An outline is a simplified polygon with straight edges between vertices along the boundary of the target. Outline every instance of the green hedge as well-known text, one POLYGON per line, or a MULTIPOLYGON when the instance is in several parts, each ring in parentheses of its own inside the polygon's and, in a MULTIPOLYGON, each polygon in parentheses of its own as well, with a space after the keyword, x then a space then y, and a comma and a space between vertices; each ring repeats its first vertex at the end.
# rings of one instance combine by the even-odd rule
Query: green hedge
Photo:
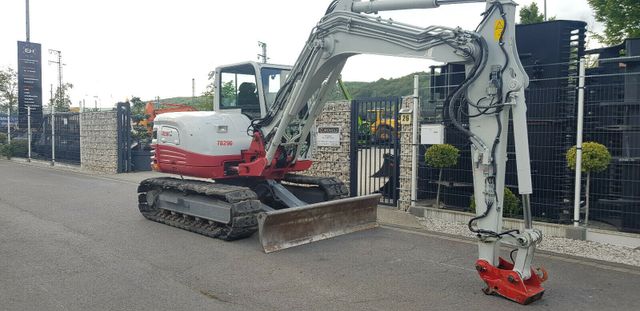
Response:
POLYGON ((8 158, 15 157, 28 157, 28 142, 25 140, 12 140, 10 144, 5 144, 0 147, 0 155, 4 156, 8 158))

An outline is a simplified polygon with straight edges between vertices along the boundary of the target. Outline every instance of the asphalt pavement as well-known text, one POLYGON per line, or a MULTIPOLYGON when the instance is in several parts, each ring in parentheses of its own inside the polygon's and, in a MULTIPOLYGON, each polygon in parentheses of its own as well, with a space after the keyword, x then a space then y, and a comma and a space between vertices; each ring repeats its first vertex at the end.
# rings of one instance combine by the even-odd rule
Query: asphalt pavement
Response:
POLYGON ((473 243, 462 239, 415 230, 408 230, 385 226, 270 254, 263 254, 256 236, 235 242, 223 242, 146 220, 138 213, 136 203, 136 183, 145 174, 98 175, 35 166, 0 160, 0 310, 520 310, 637 310, 637 291, 640 285, 640 268, 541 253, 534 261, 546 267, 550 274, 543 299, 526 307, 495 296, 485 296, 481 291, 483 284, 473 267, 477 251, 473 243))

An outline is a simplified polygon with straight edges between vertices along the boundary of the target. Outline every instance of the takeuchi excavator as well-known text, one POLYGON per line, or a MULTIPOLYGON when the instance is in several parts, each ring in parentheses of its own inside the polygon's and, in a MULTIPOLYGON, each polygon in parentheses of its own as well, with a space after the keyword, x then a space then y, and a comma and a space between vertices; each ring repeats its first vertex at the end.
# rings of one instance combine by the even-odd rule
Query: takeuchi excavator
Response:
POLYGON ((511 0, 382 0, 375 1, 333 0, 311 33, 299 57, 293 66, 246 62, 216 68, 214 112, 177 112, 158 115, 154 122, 152 167, 157 171, 179 175, 180 178, 153 178, 142 181, 138 188, 140 212, 148 219, 219 239, 230 240, 248 237, 257 231, 264 250, 270 252, 376 226, 376 208, 380 194, 350 197, 344 184, 336 178, 313 177, 299 174, 310 168, 310 132, 324 105, 325 95, 334 87, 347 60, 353 55, 370 54, 426 59, 466 65, 466 78, 448 97, 446 111, 451 122, 471 140, 474 190, 477 216, 469 222, 469 229, 478 236, 479 255, 475 267, 486 286, 484 293, 499 295, 525 305, 540 298, 545 291, 541 286, 547 272, 531 267, 535 249, 542 238, 541 232, 533 227, 528 195, 532 194, 524 90, 530 82, 518 58, 515 40, 515 2, 511 0), (471 2, 487 2, 481 21, 474 31, 439 26, 419 27, 371 15, 380 11, 428 8, 471 2), (523 198, 525 226, 523 230, 502 230, 507 137, 510 114, 513 121, 519 191, 523 198), (511 261, 500 257, 501 245, 513 246, 511 261), (466 115, 468 122, 461 122, 461 115, 466 115))

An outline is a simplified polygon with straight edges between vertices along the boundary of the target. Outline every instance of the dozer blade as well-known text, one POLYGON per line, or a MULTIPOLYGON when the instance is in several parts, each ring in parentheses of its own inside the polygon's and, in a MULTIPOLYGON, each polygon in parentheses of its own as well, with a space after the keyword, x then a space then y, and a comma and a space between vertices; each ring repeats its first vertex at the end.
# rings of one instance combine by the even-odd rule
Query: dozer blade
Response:
POLYGON ((265 212, 258 214, 259 235, 260 241, 266 253, 272 252, 357 231, 373 228, 377 226, 377 207, 381 194, 372 194, 364 196, 348 198, 312 204, 300 207, 265 212))

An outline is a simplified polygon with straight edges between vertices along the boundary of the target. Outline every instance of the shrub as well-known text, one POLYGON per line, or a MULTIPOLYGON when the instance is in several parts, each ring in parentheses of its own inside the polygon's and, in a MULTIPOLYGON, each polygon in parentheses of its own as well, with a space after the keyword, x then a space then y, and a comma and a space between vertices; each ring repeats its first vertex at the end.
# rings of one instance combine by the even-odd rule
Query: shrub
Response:
MULTIPOLYGON (((585 218, 584 222, 585 226, 588 224, 589 214, 590 188, 590 180, 591 172, 600 172, 606 170, 611 160, 611 156, 606 146, 596 142, 585 142, 582 146, 582 172, 587 172, 586 181, 585 204, 585 218)), ((576 163, 577 149, 575 145, 567 151, 566 156, 567 162, 570 169, 575 171, 576 167, 576 163)))
POLYGON ((5 157, 10 158, 15 156, 22 157, 26 157, 28 154, 28 142, 25 140, 12 140, 10 144, 5 144, 0 147, 0 154, 5 157))
MULTIPOLYGON (((582 146, 582 172, 600 172, 605 170, 611 161, 611 156, 606 146, 596 142, 585 142, 582 146)), ((576 146, 574 146, 568 150, 566 156, 568 166, 571 170, 575 170, 576 166, 576 146)))
POLYGON ((454 166, 456 165, 459 157, 459 150, 455 147, 449 144, 438 144, 432 146, 428 148, 425 154, 425 161, 427 165, 437 168, 442 168, 454 166))
POLYGON ((3 133, 0 133, 0 144, 6 144, 7 140, 7 134, 3 133))
POLYGON ((430 166, 437 168, 439 168, 439 173, 437 190, 436 201, 436 208, 440 208, 440 192, 442 181, 442 177, 443 169, 447 167, 451 167, 456 165, 459 157, 459 150, 455 146, 448 144, 436 144, 428 148, 425 153, 425 163, 430 166))
MULTIPOLYGON (((518 196, 513 193, 510 189, 505 187, 504 190, 504 195, 503 214, 509 216, 514 216, 522 214, 522 208, 520 200, 518 196)), ((475 213, 476 211, 476 205, 474 196, 472 194, 470 205, 470 212, 475 213)))

